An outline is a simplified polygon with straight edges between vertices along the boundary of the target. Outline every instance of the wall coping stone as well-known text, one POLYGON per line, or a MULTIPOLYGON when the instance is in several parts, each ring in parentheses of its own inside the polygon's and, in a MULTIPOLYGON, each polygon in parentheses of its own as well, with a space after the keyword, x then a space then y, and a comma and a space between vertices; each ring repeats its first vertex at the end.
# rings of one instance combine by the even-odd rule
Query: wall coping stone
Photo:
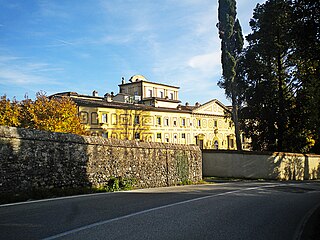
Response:
POLYGON ((53 132, 33 129, 17 128, 16 127, 0 126, 0 138, 12 138, 28 140, 37 141, 59 142, 70 143, 84 144, 95 145, 109 145, 115 147, 137 148, 152 149, 160 149, 183 150, 191 150, 189 151, 199 150, 200 152, 200 148, 196 145, 187 145, 170 143, 148 142, 139 141, 133 140, 122 140, 109 138, 105 138, 94 136, 89 136, 79 135, 68 133, 53 132))
POLYGON ((276 152, 278 151, 273 152, 263 151, 248 151, 244 150, 240 151, 236 150, 225 150, 207 149, 203 149, 202 152, 205 153, 221 153, 234 154, 253 155, 264 155, 280 156, 292 156, 305 157, 303 156, 312 157, 320 157, 320 155, 316 154, 308 153, 309 154, 299 153, 281 152, 276 152))

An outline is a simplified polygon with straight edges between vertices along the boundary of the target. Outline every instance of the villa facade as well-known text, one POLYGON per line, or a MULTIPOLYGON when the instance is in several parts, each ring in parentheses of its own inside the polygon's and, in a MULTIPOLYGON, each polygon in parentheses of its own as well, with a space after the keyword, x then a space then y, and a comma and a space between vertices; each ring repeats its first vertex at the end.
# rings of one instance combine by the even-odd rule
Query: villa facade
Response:
POLYGON ((91 134, 108 138, 127 139, 132 140, 156 142, 184 144, 196 144, 205 149, 236 149, 235 142, 234 125, 230 117, 230 109, 215 99, 202 104, 197 103, 192 106, 187 103, 183 105, 179 99, 179 87, 158 83, 150 82, 141 75, 134 75, 127 83, 123 78, 119 88, 119 93, 115 95, 107 93, 101 98, 95 90, 91 96, 83 95, 73 92, 56 93, 51 97, 69 96, 77 105, 81 121, 86 127, 91 134))

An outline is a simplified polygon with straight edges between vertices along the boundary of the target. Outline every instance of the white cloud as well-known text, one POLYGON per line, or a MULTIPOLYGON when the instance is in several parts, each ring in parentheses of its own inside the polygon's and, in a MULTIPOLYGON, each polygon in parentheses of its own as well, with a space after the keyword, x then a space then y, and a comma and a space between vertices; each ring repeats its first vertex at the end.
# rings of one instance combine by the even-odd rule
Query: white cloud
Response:
POLYGON ((191 58, 188 62, 188 66, 189 66, 194 69, 201 70, 199 71, 209 73, 212 72, 216 72, 218 68, 220 68, 221 63, 220 62, 220 52, 211 52, 213 53, 208 53, 195 56, 191 58))
POLYGON ((44 73, 48 72, 59 72, 63 71, 63 68, 56 67, 51 65, 47 63, 31 62, 28 58, 24 58, 12 56, 0 56, 0 79, 2 84, 15 85, 26 85, 35 84, 33 85, 42 84, 58 84, 58 82, 49 77, 44 73))
POLYGON ((2 84, 22 85, 26 85, 36 83, 41 83, 45 82, 44 78, 31 74, 29 74, 25 72, 18 69, 4 69, 0 68, 0 77, 2 84))

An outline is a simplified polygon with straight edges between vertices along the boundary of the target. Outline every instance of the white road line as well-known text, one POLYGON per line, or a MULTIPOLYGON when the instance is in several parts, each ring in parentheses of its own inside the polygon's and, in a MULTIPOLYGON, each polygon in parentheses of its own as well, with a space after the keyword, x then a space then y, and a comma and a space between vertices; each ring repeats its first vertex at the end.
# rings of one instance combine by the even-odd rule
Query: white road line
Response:
POLYGON ((274 185, 267 185, 263 186, 253 187, 237 190, 227 192, 216 194, 206 196, 192 199, 179 202, 171 204, 161 206, 141 211, 123 216, 91 224, 78 228, 68 231, 52 236, 42 239, 45 240, 50 240, 55 239, 69 235, 85 230, 99 226, 117 221, 124 219, 125 219, 139 215, 171 207, 189 203, 206 199, 214 197, 227 195, 241 192, 246 191, 255 190, 268 187, 274 187, 279 185, 281 184, 276 184, 274 185))
POLYGON ((38 200, 34 200, 22 202, 12 203, 0 205, 0 208, 5 207, 15 206, 20 205, 35 204, 33 203, 49 202, 54 201, 71 199, 78 198, 82 198, 96 196, 109 194, 114 193, 122 193, 127 191, 120 191, 118 192, 106 192, 96 193, 84 194, 68 196, 52 198, 42 199, 38 200))

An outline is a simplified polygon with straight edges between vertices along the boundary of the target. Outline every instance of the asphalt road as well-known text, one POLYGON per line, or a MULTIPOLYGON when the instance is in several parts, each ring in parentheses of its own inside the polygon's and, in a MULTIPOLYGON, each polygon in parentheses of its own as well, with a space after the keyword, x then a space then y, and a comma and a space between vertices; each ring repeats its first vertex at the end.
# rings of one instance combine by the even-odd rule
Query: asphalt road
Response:
POLYGON ((0 205, 0 239, 8 240, 13 239, 87 239, 181 239, 246 239, 263 239, 274 240, 299 239, 302 234, 302 229, 307 225, 307 221, 320 202, 320 183, 239 182, 237 183, 225 183, 138 190, 126 192, 108 193, 82 196, 9 205, 0 205))

